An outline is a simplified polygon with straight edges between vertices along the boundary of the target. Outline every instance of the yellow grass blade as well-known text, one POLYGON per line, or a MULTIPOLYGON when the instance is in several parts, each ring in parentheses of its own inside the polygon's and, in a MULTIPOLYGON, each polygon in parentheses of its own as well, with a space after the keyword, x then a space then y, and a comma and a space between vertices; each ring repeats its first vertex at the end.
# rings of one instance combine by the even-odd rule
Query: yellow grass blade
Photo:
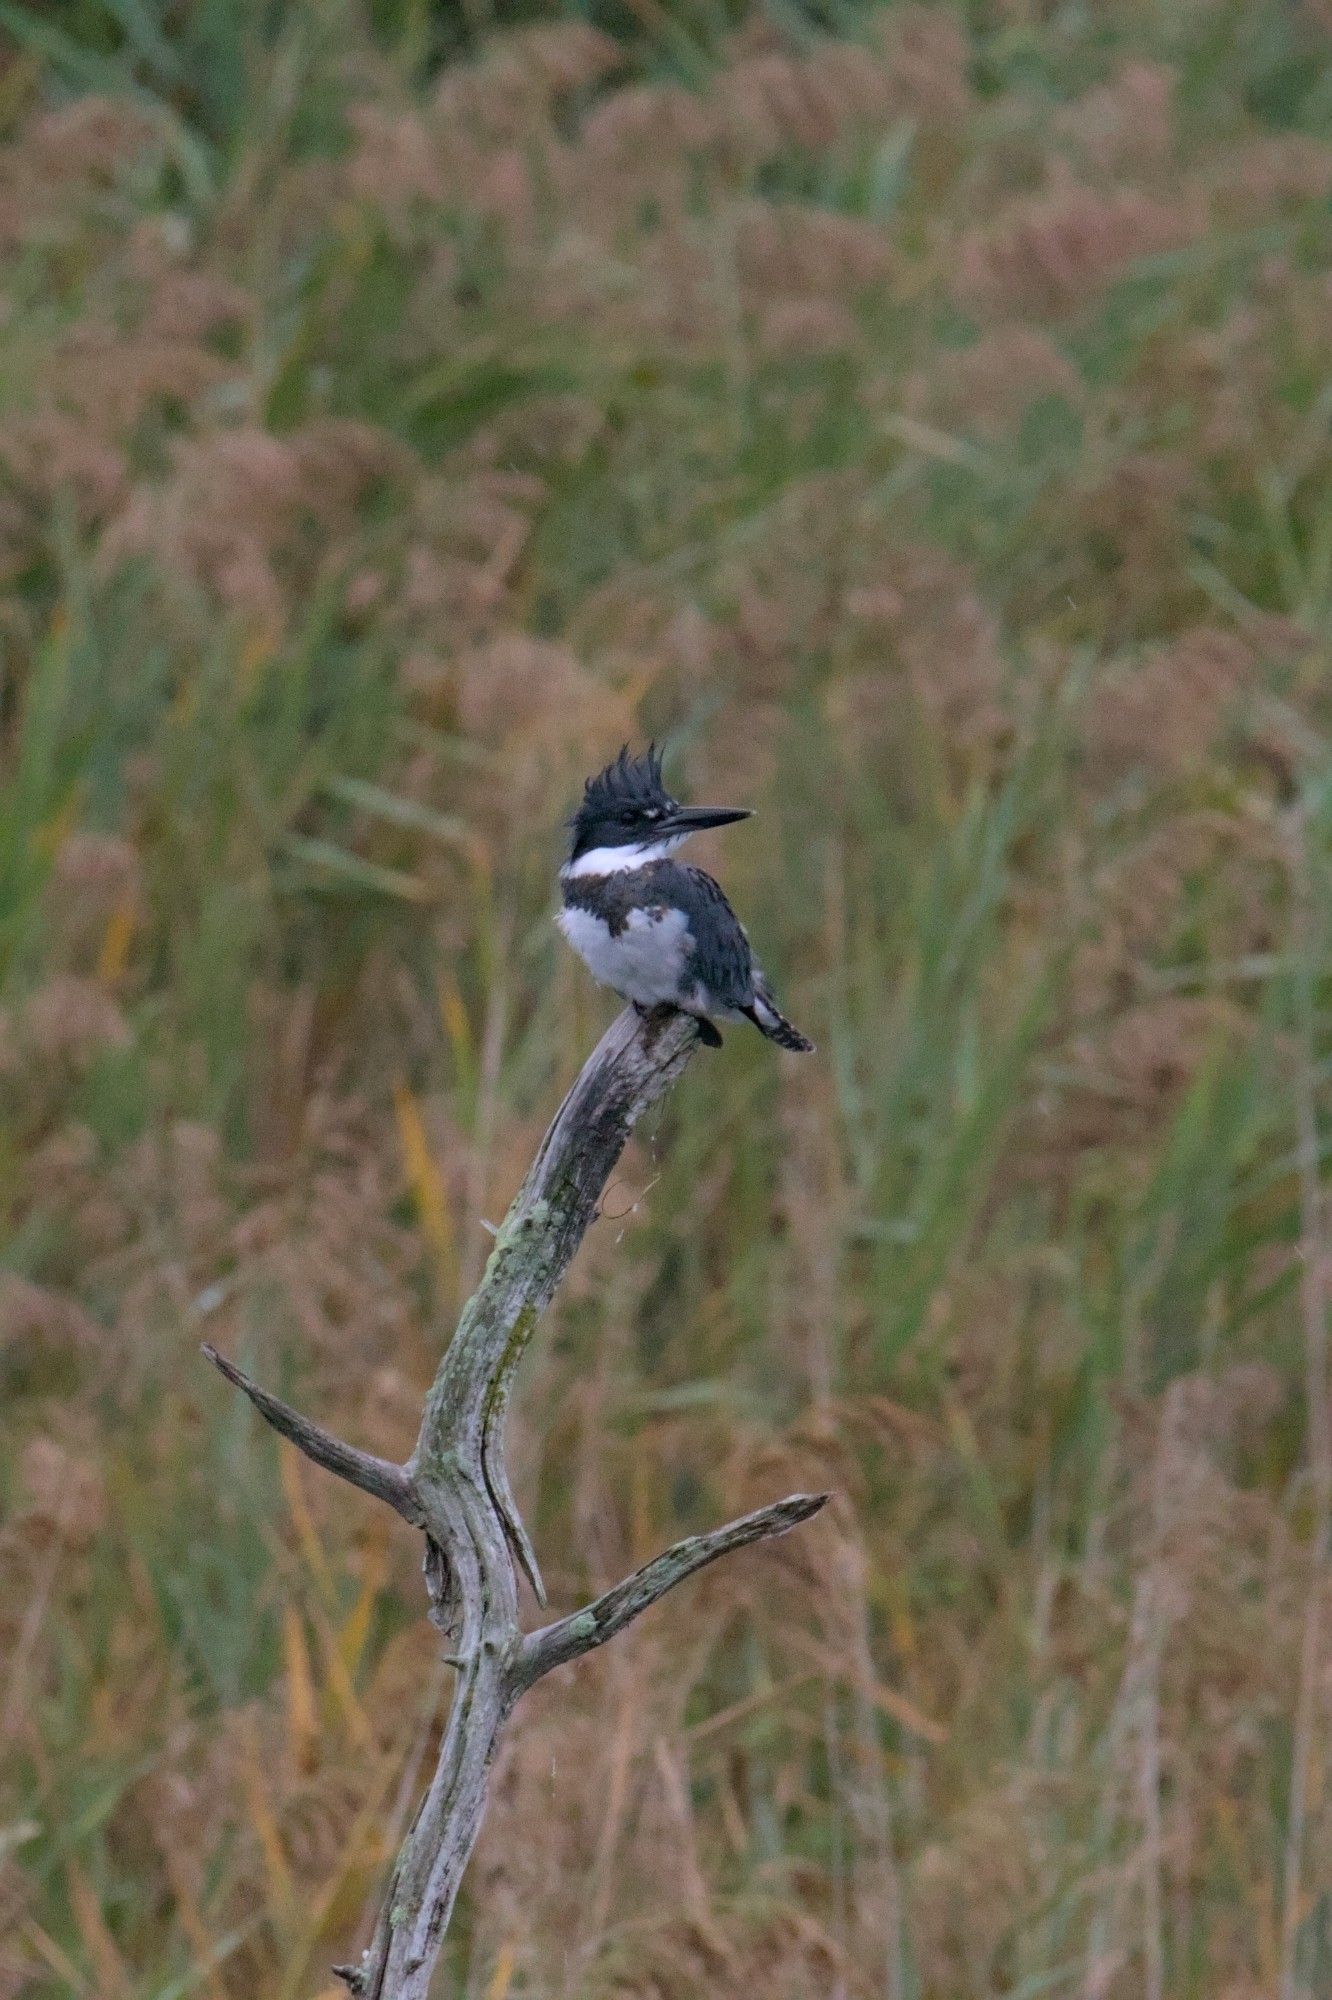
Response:
POLYGON ((277 646, 277 634, 269 624, 263 624, 252 630, 245 640, 237 662, 237 678, 242 694, 249 696, 262 670, 273 657, 277 646))
POLYGON ((887 1578, 884 1594, 887 1600, 887 1611, 894 1649, 903 1657, 910 1658, 917 1652, 916 1627, 911 1615, 909 1596, 904 1580, 899 1574, 887 1578))
POLYGON ((362 1585, 356 1603, 338 1635, 338 1649, 349 1675, 355 1675, 363 1655, 375 1606, 382 1590, 387 1564, 387 1548, 382 1538, 372 1543, 367 1551, 362 1585))
MULTIPOLYGON (((398 1780, 398 1758, 392 1753, 366 1775, 364 1786, 365 1804, 352 1823, 338 1855, 322 1886, 313 1893, 304 1925, 289 1949, 286 1976, 271 2000, 299 2000, 304 1991, 304 1971, 325 1932, 355 1919, 384 1863, 383 1814, 388 1792, 398 1780)), ((346 2000, 342 1988, 338 1988, 338 2000, 346 2000)))
POLYGON ((486 2000, 507 2000, 516 1963, 515 1947, 510 1943, 505 1943, 499 1952, 494 1973, 486 1991, 486 2000))
POLYGON ((178 1919, 202 1975, 202 1989, 211 2000, 226 2000, 218 1967, 219 1944, 210 1935, 181 1856, 171 1835, 157 1834, 158 1849, 174 1903, 178 1919))
POLYGON ((36 1921, 29 1919, 22 1924, 22 1934, 25 1940, 37 1954, 76 1995, 87 1995, 92 1989, 80 1970, 62 1949, 36 1921))
POLYGON ((78 822, 81 801, 76 792, 69 792, 65 797, 56 812, 36 830, 35 844, 39 852, 48 856, 56 855, 78 822))
POLYGON ((468 1073, 474 1058, 474 1047, 470 1024, 464 1004, 456 982, 451 975, 445 974, 439 982, 439 1006, 441 1021, 447 1035, 455 1062, 462 1073, 468 1073))
POLYGON ((138 918, 137 901, 130 895, 122 899, 110 915, 98 957, 97 972, 99 979, 108 984, 115 984, 123 978, 127 966, 130 948, 138 918))
POLYGON ((368 1750, 375 1744, 374 1733, 364 1709, 357 1695, 340 1646, 338 1636, 321 1606, 313 1606, 312 1611, 326 1673, 326 1692, 331 1698, 331 1706, 342 1713, 350 1738, 361 1748, 368 1750))
POLYGON ((293 1447, 281 1446, 278 1454, 280 1480, 302 1554, 325 1604, 331 1608, 336 1601, 336 1593, 330 1568, 317 1532, 304 1491, 299 1455, 293 1447))
POLYGON ((406 1085, 401 1083, 395 1087, 394 1100, 401 1145, 409 1183, 423 1232, 445 1285, 452 1285, 456 1278, 457 1260, 455 1235, 444 1181, 430 1151, 418 1105, 406 1085))
POLYGON ((288 1604, 283 1611, 283 1643, 286 1673, 288 1731, 296 1767, 304 1772, 313 1769, 316 1762, 319 1728, 316 1698, 303 1622, 294 1606, 288 1604))
POLYGON ((270 1910, 279 1920, 284 1931, 289 1927, 296 1908, 295 1886, 271 1803, 252 1721, 247 1717, 242 1725, 240 1772, 249 1818, 265 1861, 265 1875, 270 1888, 270 1910))
POLYGON ((99 1899, 84 1870, 76 1859, 72 1858, 66 1864, 66 1878, 71 1911, 86 1953, 94 1968, 100 2000, 118 2000, 130 1992, 128 1971, 106 1924, 99 1899))

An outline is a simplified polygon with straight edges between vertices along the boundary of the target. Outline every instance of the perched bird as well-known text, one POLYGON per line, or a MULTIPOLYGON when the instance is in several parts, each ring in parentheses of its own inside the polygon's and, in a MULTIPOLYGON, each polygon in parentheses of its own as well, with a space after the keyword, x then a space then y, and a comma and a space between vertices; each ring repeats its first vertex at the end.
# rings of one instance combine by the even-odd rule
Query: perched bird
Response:
POLYGON ((781 1014, 740 923, 720 886, 707 873, 668 858, 693 833, 749 817, 746 809, 684 807, 667 793, 655 745, 641 759, 630 758, 627 745, 616 760, 586 783, 583 800, 572 817, 570 855, 560 871, 563 905, 558 921, 565 937, 598 979, 643 1010, 668 1005, 697 1017, 701 1039, 714 1048, 722 1043, 713 1021, 749 1019, 768 1039, 789 1050, 809 1051, 814 1045, 781 1014))

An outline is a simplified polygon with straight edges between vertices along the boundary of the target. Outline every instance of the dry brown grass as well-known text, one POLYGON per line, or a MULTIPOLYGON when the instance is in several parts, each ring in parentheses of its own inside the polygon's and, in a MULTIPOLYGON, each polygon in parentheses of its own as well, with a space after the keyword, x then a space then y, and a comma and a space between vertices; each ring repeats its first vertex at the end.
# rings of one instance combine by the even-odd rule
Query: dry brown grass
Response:
POLYGON ((335 48, 304 5, 235 74, 182 28, 176 81, 98 29, 77 91, 37 40, 4 71, 0 299, 0 1189, 7 1241, 0 1285, 0 1996, 320 1995, 410 1811, 447 1699, 407 1541, 259 1439, 196 1361, 204 1335, 374 1450, 404 1453, 436 1354, 553 1103, 604 1012, 547 924, 557 824, 586 768, 628 736, 666 735, 681 785, 761 805, 757 828, 712 852, 822 1054, 798 1074, 737 1037, 634 1149, 530 1363, 514 1432, 519 1484, 555 1598, 567 1606, 679 1533, 802 1484, 838 1497, 810 1537, 741 1563, 533 1698, 512 1738, 440 1990, 495 2000, 870 2000, 1316 1996, 1332 1981, 1326 1484, 1316 1453, 1328 1110, 1326 699, 1332 508, 1326 478, 1328 51, 1319 9, 1107 6, 1093 22, 911 5, 866 11, 834 38, 774 14, 644 13, 626 43, 578 21, 529 23, 431 68, 355 7, 335 48))

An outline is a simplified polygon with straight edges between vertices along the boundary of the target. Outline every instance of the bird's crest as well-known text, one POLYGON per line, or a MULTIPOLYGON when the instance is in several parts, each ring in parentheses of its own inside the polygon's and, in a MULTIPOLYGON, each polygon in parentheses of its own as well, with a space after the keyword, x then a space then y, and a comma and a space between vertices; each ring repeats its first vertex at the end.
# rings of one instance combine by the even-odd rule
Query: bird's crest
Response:
POLYGON ((602 817, 612 817, 627 809, 644 812, 653 807, 664 807, 673 803, 664 788, 661 755, 653 742, 642 757, 631 757, 627 743, 622 748, 618 757, 586 782, 583 799, 570 824, 602 817))

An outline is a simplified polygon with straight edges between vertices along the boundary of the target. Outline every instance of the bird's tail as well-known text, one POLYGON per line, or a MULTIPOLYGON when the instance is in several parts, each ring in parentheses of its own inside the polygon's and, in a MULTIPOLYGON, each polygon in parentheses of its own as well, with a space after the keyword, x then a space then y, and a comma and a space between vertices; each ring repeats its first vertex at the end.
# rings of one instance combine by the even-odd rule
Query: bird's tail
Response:
POLYGON ((766 1038, 785 1049, 797 1052, 812 1052, 816 1045, 795 1027, 781 1012, 766 989, 761 987, 756 994, 753 1005, 745 1011, 748 1017, 766 1038))

